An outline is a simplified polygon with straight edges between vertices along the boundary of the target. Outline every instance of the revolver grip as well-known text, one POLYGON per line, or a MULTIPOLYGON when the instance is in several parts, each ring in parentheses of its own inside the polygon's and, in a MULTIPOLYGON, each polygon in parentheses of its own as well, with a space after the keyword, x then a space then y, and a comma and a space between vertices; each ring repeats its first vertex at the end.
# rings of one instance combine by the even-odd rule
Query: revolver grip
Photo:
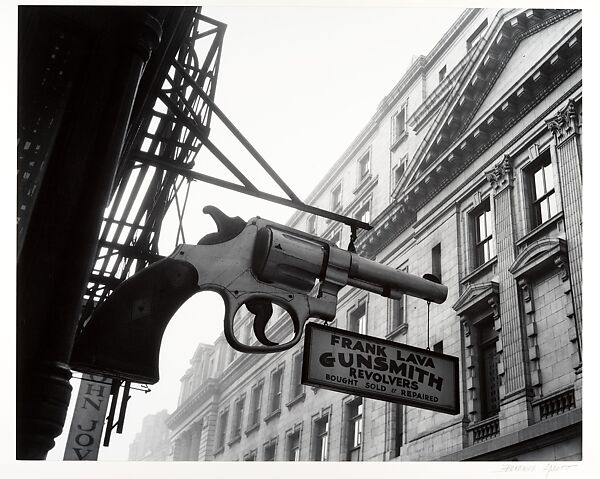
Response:
POLYGON ((135 274, 120 285, 107 300, 99 305, 75 342, 70 363, 72 368, 84 372, 101 373, 139 383, 155 384, 159 379, 159 353, 164 330, 174 314, 182 304, 199 290, 197 269, 187 261, 164 258, 135 274))

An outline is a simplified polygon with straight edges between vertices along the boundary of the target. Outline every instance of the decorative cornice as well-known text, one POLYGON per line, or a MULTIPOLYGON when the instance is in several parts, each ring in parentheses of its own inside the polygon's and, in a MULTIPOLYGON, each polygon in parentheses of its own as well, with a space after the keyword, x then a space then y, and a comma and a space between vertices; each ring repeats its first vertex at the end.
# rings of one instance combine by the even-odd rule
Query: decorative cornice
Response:
POLYGON ((503 159, 495 165, 492 169, 485 172, 486 179, 488 180, 496 194, 508 186, 512 186, 513 178, 513 173, 512 160, 508 155, 504 155, 503 159))
POLYGON ((551 238, 545 238, 535 241, 527 246, 515 259, 515 260, 508 270, 515 278, 527 277, 534 274, 538 270, 545 268, 551 265, 551 260, 556 261, 555 258, 560 258, 567 255, 567 245, 566 240, 556 237, 551 238))
POLYGON ((200 389, 191 396, 182 404, 167 418, 166 423, 169 428, 173 429, 184 421, 186 417, 196 411, 200 403, 201 403, 211 396, 219 394, 219 385, 216 379, 210 378, 204 383, 200 389))
POLYGON ((556 113, 552 118, 545 120, 547 128, 551 131, 554 136, 557 144, 573 132, 576 132, 578 127, 578 117, 574 100, 569 99, 567 105, 556 113))
POLYGON ((490 282, 482 283, 469 284, 457 301, 452 307, 458 315, 463 316, 472 311, 487 307, 493 309, 493 304, 497 305, 498 303, 497 297, 499 293, 499 286, 497 282, 491 281, 490 282), (490 304, 489 300, 496 298, 494 302, 490 304))

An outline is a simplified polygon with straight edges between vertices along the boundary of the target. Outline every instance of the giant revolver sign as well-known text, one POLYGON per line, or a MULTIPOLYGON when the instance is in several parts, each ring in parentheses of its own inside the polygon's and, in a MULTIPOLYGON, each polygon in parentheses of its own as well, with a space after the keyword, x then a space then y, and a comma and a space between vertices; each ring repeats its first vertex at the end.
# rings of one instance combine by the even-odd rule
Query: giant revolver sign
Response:
POLYGON ((401 403, 425 409, 452 414, 459 414, 458 365, 458 358, 440 353, 373 337, 313 323, 309 323, 306 328, 305 344, 302 373, 302 383, 386 401, 401 403))

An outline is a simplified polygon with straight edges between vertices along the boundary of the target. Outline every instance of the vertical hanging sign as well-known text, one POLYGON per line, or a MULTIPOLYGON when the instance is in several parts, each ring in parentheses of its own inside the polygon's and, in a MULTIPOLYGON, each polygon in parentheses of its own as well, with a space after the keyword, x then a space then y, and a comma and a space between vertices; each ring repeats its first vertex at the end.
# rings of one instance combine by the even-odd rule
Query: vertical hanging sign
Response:
POLYGON ((64 460, 86 460, 90 461, 97 460, 111 389, 111 379, 100 375, 94 375, 84 374, 80 386, 64 454, 64 460))

